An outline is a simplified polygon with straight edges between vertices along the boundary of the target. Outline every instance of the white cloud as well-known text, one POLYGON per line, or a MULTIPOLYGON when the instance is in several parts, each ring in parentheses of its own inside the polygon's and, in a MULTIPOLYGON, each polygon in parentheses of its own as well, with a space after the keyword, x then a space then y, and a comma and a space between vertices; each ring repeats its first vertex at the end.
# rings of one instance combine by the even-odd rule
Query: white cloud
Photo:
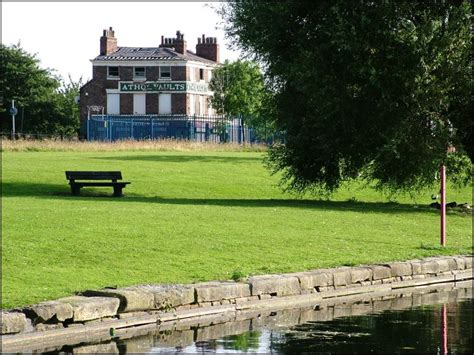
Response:
POLYGON ((202 35, 217 37, 221 52, 221 61, 227 59, 234 60, 238 58, 239 53, 227 49, 224 31, 215 28, 221 20, 214 10, 203 2, 133 2, 128 3, 112 2, 94 2, 70 3, 52 2, 46 3, 2 2, 2 43, 8 45, 20 42, 23 49, 31 53, 36 53, 43 67, 55 69, 56 73, 66 78, 70 73, 74 81, 82 76, 85 81, 91 78, 92 64, 88 61, 99 54, 99 39, 104 28, 113 27, 120 46, 159 46, 162 34, 166 37, 173 37, 178 29, 184 34, 189 49, 194 51, 197 39, 202 35))

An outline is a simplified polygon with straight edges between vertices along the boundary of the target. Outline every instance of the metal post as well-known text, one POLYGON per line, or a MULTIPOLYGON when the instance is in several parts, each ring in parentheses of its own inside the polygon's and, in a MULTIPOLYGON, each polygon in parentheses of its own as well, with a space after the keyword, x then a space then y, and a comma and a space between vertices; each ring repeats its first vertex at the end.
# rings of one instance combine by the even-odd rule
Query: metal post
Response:
POLYGON ((12 115, 12 139, 16 138, 15 137, 16 132, 15 131, 15 114, 16 116, 15 109, 14 100, 12 100, 11 117, 12 115))
POLYGON ((151 116, 150 118, 151 134, 151 140, 155 139, 154 138, 153 127, 153 119, 151 116))
POLYGON ((111 143, 114 140, 113 135, 113 120, 114 119, 110 118, 107 120, 109 121, 109 125, 110 135, 109 135, 111 143))
POLYGON ((87 109, 88 109, 87 115, 86 128, 86 138, 88 142, 90 139, 90 131, 89 133, 90 127, 90 108, 88 105, 87 109))
POLYGON ((440 241, 442 246, 446 246, 446 168, 443 164, 440 169, 441 191, 440 189, 441 199, 440 212, 441 216, 440 231, 440 241))

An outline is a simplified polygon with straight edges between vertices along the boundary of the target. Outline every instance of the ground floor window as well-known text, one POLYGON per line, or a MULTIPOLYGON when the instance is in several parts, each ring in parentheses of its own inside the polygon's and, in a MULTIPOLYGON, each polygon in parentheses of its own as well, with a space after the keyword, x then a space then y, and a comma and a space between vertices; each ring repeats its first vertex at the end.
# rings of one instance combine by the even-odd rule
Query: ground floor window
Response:
POLYGON ((120 114, 120 94, 107 94, 107 114, 120 114))
POLYGON ((133 113, 137 115, 144 115, 146 112, 146 94, 133 94, 133 113))
POLYGON ((160 94, 159 97, 159 114, 171 114, 171 94, 160 94))

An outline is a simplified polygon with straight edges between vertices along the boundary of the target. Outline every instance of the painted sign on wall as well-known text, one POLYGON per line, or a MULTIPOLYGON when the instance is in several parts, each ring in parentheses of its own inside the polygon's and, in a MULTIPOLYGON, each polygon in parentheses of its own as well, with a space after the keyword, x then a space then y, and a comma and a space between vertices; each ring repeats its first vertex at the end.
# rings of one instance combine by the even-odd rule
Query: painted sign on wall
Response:
POLYGON ((207 93, 209 92, 208 83, 181 82, 175 82, 169 81, 171 82, 119 82, 119 92, 146 92, 150 93, 165 92, 186 92, 207 93))

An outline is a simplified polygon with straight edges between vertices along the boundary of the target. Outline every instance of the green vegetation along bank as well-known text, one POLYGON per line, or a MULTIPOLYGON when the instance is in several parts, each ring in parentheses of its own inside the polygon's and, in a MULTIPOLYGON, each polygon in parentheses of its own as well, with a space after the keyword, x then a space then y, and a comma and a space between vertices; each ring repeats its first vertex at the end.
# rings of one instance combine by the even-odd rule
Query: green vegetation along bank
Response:
MULTIPOLYGON (((262 164, 264 154, 259 152, 161 151, 82 151, 78 152, 3 152, 2 295, 2 308, 10 308, 65 296, 86 289, 149 283, 185 283, 208 280, 221 280, 259 274, 300 271, 308 269, 382 262, 445 254, 472 254, 472 214, 452 210, 448 212, 447 248, 439 248, 439 211, 427 207, 432 191, 428 191, 413 200, 407 197, 398 197, 398 203, 389 202, 379 193, 356 184, 344 188, 329 200, 307 197, 299 199, 292 195, 284 194, 277 189, 278 177, 270 177, 262 164), (89 188, 82 191, 83 196, 71 197, 64 170, 121 170, 125 180, 133 182, 124 190, 125 198, 111 198, 112 189, 89 188)), ((472 200, 471 187, 457 192, 448 190, 449 201, 468 202, 472 200)))

